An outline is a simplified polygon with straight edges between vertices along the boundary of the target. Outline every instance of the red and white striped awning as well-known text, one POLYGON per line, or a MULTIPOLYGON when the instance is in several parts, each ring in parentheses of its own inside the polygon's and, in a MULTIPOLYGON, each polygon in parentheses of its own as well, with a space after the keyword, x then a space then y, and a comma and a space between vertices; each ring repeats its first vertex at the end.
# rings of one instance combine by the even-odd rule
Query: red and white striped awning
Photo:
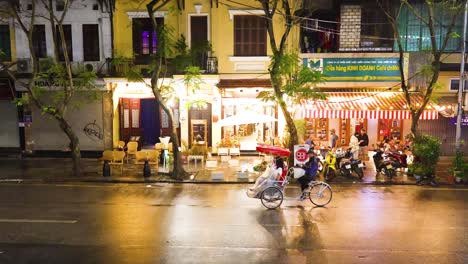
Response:
MULTIPOLYGON (((343 92, 337 93, 331 92, 326 94, 328 95, 327 100, 323 100, 309 101, 305 104, 303 104, 299 114, 303 118, 352 118, 375 119, 411 119, 411 114, 409 110, 403 93, 399 92, 348 92, 343 92)), ((438 106, 431 102, 427 105, 420 118, 426 120, 438 119, 438 106)), ((422 98, 416 95, 412 95, 412 104, 418 105, 422 103, 422 98)))

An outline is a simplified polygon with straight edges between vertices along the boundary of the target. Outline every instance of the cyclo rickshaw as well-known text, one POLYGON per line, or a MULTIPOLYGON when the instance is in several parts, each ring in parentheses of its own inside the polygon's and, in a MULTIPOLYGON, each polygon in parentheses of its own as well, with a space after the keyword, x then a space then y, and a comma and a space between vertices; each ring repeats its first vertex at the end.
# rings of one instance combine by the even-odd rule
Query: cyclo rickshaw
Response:
MULTIPOLYGON (((272 176, 271 170, 274 170, 270 164, 262 175, 257 180, 254 187, 247 189, 247 197, 260 199, 264 206, 269 209, 274 209, 279 207, 282 203, 284 199, 284 191, 291 178, 298 178, 306 172, 301 168, 294 167, 289 169, 285 168, 286 174, 278 178, 272 176)), ((328 204, 332 198, 332 189, 327 183, 320 181, 313 181, 309 183, 308 187, 304 192, 312 203, 317 206, 322 207, 328 204)), ((275 146, 265 145, 258 144, 256 148, 258 152, 264 153, 271 156, 282 157, 288 157, 290 153, 289 149, 275 146)))

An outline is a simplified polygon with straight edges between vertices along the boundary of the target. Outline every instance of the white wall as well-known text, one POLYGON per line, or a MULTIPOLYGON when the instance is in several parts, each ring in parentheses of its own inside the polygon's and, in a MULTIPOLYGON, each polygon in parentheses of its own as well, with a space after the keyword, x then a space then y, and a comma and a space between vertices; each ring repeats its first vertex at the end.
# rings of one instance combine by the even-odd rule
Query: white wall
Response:
POLYGON ((376 144, 378 140, 378 119, 368 119, 367 128, 367 134, 369 138, 369 146, 373 145, 371 144, 376 144))
POLYGON ((20 148, 19 139, 19 133, 17 115, 17 106, 10 101, 4 101, 0 100, 0 148, 20 148))
MULTIPOLYGON (((101 61, 112 56, 111 51, 111 26, 108 13, 104 13, 99 10, 92 10, 92 5, 98 2, 95 0, 83 0, 79 1, 75 1, 68 11, 63 24, 71 24, 72 28, 73 61, 78 62, 83 61, 83 43, 82 24, 99 24, 100 34, 100 53, 101 61)), ((30 58, 30 54, 28 46, 27 38, 20 27, 17 25, 15 30, 16 32, 17 58, 30 58)), ((53 57, 53 44, 52 31, 49 22, 43 18, 37 16, 35 24, 45 24, 46 36, 47 54, 53 57)), ((38 0, 37 13, 40 14, 46 14, 44 7, 40 5, 38 0)), ((24 9, 25 11, 28 1, 22 0, 21 3, 23 11, 24 9)), ((61 12, 55 11, 59 17, 61 12)))
MULTIPOLYGON (((89 123, 93 123, 96 119, 96 124, 101 130, 102 135, 104 136, 103 115, 103 111, 102 100, 92 102, 83 104, 79 109, 70 109, 66 117, 75 132, 79 138, 81 150, 96 151, 100 151, 104 149, 104 140, 94 137, 86 135, 84 129, 89 123)), ((46 114, 42 114, 40 110, 34 107, 32 111, 32 122, 31 126, 32 132, 32 139, 34 142, 33 150, 54 150, 65 151, 69 150, 69 141, 67 137, 60 128, 56 120, 46 114)))

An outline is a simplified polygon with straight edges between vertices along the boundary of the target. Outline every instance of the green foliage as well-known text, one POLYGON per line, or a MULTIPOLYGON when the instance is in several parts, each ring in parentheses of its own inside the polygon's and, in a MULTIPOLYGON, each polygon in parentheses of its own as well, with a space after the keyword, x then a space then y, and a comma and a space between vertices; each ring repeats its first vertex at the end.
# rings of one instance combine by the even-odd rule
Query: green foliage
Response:
POLYGON ((185 108, 187 109, 194 108, 198 109, 202 109, 206 107, 207 107, 208 102, 204 99, 200 98, 195 99, 187 100, 186 105, 185 103, 185 108))
MULTIPOLYGON (((57 114, 63 114, 62 112, 69 107, 75 108, 79 108, 85 103, 99 99, 100 91, 95 85, 95 81, 97 77, 95 72, 86 70, 83 66, 73 69, 71 81, 68 75, 65 64, 60 63, 56 63, 50 58, 45 59, 41 59, 38 73, 31 91, 33 97, 40 101, 43 105, 41 109, 42 113, 57 114)), ((25 104, 25 100, 18 100, 16 104, 25 104)))
POLYGON ((466 173, 466 168, 467 170, 468 163, 464 161, 464 155, 463 151, 459 150, 457 150, 455 154, 455 156, 452 161, 452 171, 454 172, 458 172, 458 175, 455 175, 460 177, 463 176, 465 177, 466 173))
POLYGON ((167 58, 172 57, 172 56, 174 52, 173 48, 174 46, 173 36, 174 28, 166 24, 162 24, 164 25, 158 25, 157 33, 158 39, 158 44, 156 52, 156 58, 167 58))
POLYGON ((413 139, 412 150, 415 157, 415 161, 409 168, 411 173, 417 174, 421 176, 434 176, 435 172, 438 160, 439 160, 441 143, 439 139, 435 137, 429 135, 423 134, 419 134, 413 139))
POLYGON ((207 154, 207 148, 203 145, 197 145, 195 144, 189 149, 188 154, 191 155, 201 155, 206 156, 207 154))
POLYGON ((180 55, 186 55, 188 52, 188 45, 186 43, 186 39, 184 35, 182 33, 179 38, 176 40, 175 44, 175 48, 176 52, 180 55))
POLYGON ((195 93, 197 89, 198 90, 199 90, 202 83, 204 83, 201 77, 201 72, 198 66, 188 66, 185 70, 183 81, 186 86, 187 87, 191 89, 192 93, 195 93))
POLYGON ((176 72, 182 72, 186 71, 187 67, 194 66, 199 66, 200 58, 204 57, 208 52, 212 52, 212 47, 209 41, 205 41, 192 43, 191 50, 186 43, 186 38, 182 33, 175 43, 175 51, 177 55, 174 58, 174 66, 176 72))
POLYGON ((297 132, 299 139, 303 139, 305 137, 306 133, 306 120, 304 119, 295 119, 294 121, 297 131, 297 132))
POLYGON ((308 99, 326 99, 326 95, 318 90, 315 86, 324 80, 321 72, 315 69, 309 67, 303 66, 297 53, 288 53, 282 56, 272 56, 271 60, 270 71, 273 69, 273 65, 277 65, 277 72, 274 73, 283 78, 284 82, 280 95, 275 95, 271 92, 264 92, 259 94, 258 98, 265 101, 269 101, 285 94, 293 101, 291 103, 296 104, 308 99))

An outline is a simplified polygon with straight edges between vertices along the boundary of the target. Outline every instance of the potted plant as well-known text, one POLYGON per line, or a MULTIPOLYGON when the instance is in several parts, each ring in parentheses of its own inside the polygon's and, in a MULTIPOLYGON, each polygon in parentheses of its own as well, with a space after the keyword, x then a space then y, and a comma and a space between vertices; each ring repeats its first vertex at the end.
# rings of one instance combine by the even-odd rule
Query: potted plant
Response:
POLYGON ((435 184, 434 177, 435 179, 435 173, 440 154, 440 147, 441 143, 440 140, 432 136, 424 134, 420 134, 413 138, 412 151, 415 158, 413 164, 409 167, 409 172, 414 175, 418 183, 422 180, 429 180, 435 184))
POLYGON ((239 147, 239 142, 237 138, 235 137, 227 136, 223 138, 217 145, 218 148, 230 148, 239 147))
POLYGON ((465 162, 464 165, 464 172, 462 177, 465 184, 466 182, 467 184, 468 176, 468 162, 465 162))
POLYGON ((458 150, 457 150, 455 154, 455 156, 452 161, 452 167, 453 177, 455 177, 455 181, 458 183, 460 183, 466 173, 465 174, 465 169, 464 154, 462 151, 458 150))

